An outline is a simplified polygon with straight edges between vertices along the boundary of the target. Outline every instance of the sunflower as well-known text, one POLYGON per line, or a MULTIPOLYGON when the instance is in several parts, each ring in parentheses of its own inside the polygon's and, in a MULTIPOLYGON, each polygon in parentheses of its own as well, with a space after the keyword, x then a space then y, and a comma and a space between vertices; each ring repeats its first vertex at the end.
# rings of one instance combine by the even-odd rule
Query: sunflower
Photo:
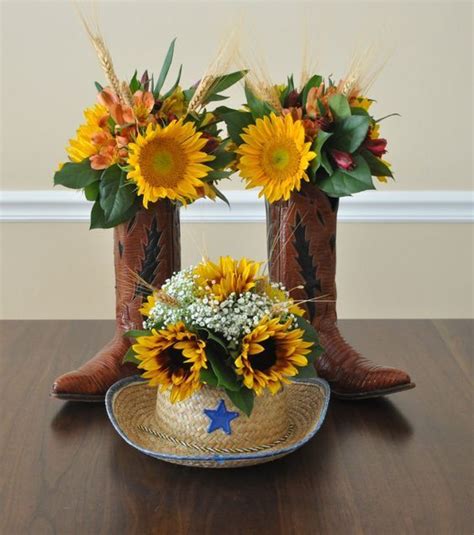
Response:
POLYGON ((166 198, 183 202, 192 201, 199 197, 198 188, 202 188, 203 183, 200 179, 206 176, 212 169, 203 163, 215 159, 201 150, 206 145, 207 141, 195 128, 192 122, 174 121, 165 127, 149 124, 144 135, 139 134, 135 142, 129 145, 130 150, 128 161, 130 168, 128 178, 134 181, 138 187, 138 194, 143 196, 143 205, 147 208, 149 202, 155 202, 160 198, 166 198))
POLYGON ((229 256, 225 257, 220 257, 218 265, 211 261, 203 261, 195 267, 196 283, 203 288, 209 287, 211 292, 218 301, 222 301, 232 293, 240 294, 254 288, 257 280, 260 267, 260 263, 243 258, 239 260, 235 260, 229 256))
POLYGON ((283 116, 277 116, 273 113, 261 119, 257 119, 255 124, 244 128, 244 133, 240 135, 244 141, 236 151, 240 158, 238 166, 242 176, 248 183, 247 188, 262 186, 260 196, 265 195, 268 201, 272 202, 282 199, 288 200, 293 190, 300 190, 302 180, 309 181, 306 171, 310 161, 317 156, 310 149, 311 143, 305 141, 305 130, 303 124, 300 120, 294 120, 290 114, 283 116))
POLYGON ((150 336, 139 337, 136 344, 132 346, 137 358, 141 361, 137 368, 145 370, 141 377, 148 379, 150 386, 158 386, 162 392, 171 389, 170 398, 172 403, 184 400, 201 388, 200 375, 200 370, 207 367, 207 360, 205 352, 205 342, 199 339, 195 334, 188 331, 183 322, 168 326, 164 329, 160 330, 153 329, 150 336))
POLYGON ((144 301, 139 309, 139 311, 142 315, 143 316, 148 317, 150 314, 151 309, 156 305, 156 298, 155 293, 151 294, 152 295, 147 296, 147 299, 145 303, 144 301))
POLYGON ((84 110, 85 123, 79 126, 75 138, 69 141, 69 145, 66 150, 72 162, 80 162, 89 157, 99 153, 101 147, 97 143, 93 142, 93 138, 104 131, 109 115, 106 107, 100 104, 97 104, 84 110))
POLYGON ((366 111, 368 111, 373 102, 373 100, 362 96, 358 96, 350 99, 350 103, 351 107, 360 108, 366 111))
POLYGON ((278 393, 284 383, 290 382, 287 378, 298 374, 298 367, 303 367, 309 364, 306 355, 310 353, 313 342, 304 342, 302 329, 289 330, 291 319, 284 324, 280 323, 280 318, 271 319, 264 317, 251 333, 243 338, 240 354, 235 361, 236 373, 243 376, 243 382, 246 387, 255 391, 256 395, 262 395, 264 389, 268 388, 272 394, 278 393))

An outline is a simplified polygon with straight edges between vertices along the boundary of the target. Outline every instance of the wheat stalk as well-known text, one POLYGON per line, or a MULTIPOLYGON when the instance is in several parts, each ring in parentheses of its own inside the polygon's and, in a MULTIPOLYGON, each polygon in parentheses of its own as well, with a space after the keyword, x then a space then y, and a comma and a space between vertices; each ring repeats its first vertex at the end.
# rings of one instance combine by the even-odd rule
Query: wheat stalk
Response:
POLYGON ((189 103, 187 113, 190 113, 198 110, 202 105, 206 96, 208 95, 215 81, 215 76, 205 75, 201 79, 198 85, 192 98, 189 103))
POLYGON ((122 81, 120 85, 121 87, 121 93, 120 93, 123 100, 132 110, 133 112, 133 96, 128 83, 124 81, 122 81))
POLYGON ((259 99, 270 104, 278 113, 282 113, 282 108, 277 90, 268 73, 268 70, 262 58, 257 59, 255 55, 250 59, 250 53, 243 55, 240 50, 235 56, 235 60, 237 67, 241 70, 247 70, 248 73, 245 79, 245 83, 253 94, 259 99))
POLYGON ((236 25, 230 33, 227 38, 223 40, 214 59, 206 70, 196 88, 195 92, 188 105, 187 113, 195 112, 204 106, 206 98, 212 90, 219 77, 226 73, 238 49, 238 43, 240 26, 236 25))
MULTIPOLYGON (((128 84, 120 81, 115 71, 111 55, 107 47, 101 34, 97 20, 97 15, 94 10, 94 20, 95 30, 92 30, 91 25, 87 21, 76 2, 75 5, 76 9, 88 36, 96 52, 100 64, 108 82, 114 92, 118 97, 120 102, 132 106, 132 96, 128 84)), ((94 9, 96 6, 94 3, 94 9)))

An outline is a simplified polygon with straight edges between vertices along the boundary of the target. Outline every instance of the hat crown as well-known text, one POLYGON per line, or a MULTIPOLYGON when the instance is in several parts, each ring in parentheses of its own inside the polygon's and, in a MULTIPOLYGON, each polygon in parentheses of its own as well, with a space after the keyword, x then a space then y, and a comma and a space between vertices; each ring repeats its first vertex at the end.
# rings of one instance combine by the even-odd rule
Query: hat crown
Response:
POLYGON ((250 418, 232 404, 223 390, 205 385, 197 392, 185 400, 171 404, 169 392, 157 392, 155 417, 155 424, 165 434, 191 445, 199 444, 208 448, 228 449, 237 453, 241 449, 253 448, 258 449, 286 439, 292 431, 289 422, 287 400, 287 393, 284 388, 274 396, 267 392, 255 398, 253 411, 250 418))

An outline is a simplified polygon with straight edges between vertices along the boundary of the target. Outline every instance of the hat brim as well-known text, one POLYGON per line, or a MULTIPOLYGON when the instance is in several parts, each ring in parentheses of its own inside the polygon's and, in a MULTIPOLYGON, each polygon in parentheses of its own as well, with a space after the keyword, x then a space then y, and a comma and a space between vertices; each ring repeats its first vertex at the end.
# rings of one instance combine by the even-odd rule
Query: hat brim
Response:
POLYGON ((126 378, 115 383, 106 394, 106 407, 109 418, 119 435, 130 445, 146 455, 171 463, 190 466, 222 468, 253 465, 268 462, 284 456, 298 449, 312 438, 322 425, 327 411, 330 395, 330 389, 328 383, 322 379, 318 378, 295 381, 285 387, 288 391, 288 433, 284 441, 276 440, 274 445, 258 451, 240 453, 210 453, 202 446, 187 443, 176 438, 167 436, 154 429, 150 432, 149 425, 157 426, 154 419, 156 407, 156 389, 149 387, 146 381, 137 376, 126 378))

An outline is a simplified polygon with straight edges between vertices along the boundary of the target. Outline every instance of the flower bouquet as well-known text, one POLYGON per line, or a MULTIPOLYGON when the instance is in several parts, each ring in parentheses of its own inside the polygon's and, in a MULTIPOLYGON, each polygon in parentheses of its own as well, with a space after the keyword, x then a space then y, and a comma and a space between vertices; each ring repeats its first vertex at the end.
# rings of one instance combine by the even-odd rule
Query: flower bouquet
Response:
POLYGON ((115 74, 110 55, 100 39, 95 37, 94 42, 109 79, 109 86, 104 87, 96 81, 98 103, 84 111, 86 122, 79 127, 67 150, 70 161, 61 165, 54 177, 54 184, 76 189, 83 189, 87 200, 94 202, 91 214, 91 228, 109 228, 131 219, 140 207, 148 208, 150 203, 155 203, 160 199, 168 199, 185 205, 201 197, 224 198, 215 185, 218 181, 228 177, 232 171, 227 170, 235 156, 225 148, 227 144, 220 135, 219 119, 205 108, 208 103, 225 98, 220 93, 245 76, 245 71, 213 76, 208 75, 199 83, 185 90, 180 86, 181 68, 174 83, 165 91, 164 86, 173 59, 175 40, 171 43, 159 74, 156 78, 145 71, 139 79, 136 70, 129 82, 120 82, 115 74))
POLYGON ((408 374, 400 370, 378 366, 366 360, 344 341, 336 325, 336 233, 339 198, 374 188, 373 176, 384 183, 392 174, 389 163, 384 160, 388 141, 380 137, 380 123, 385 118, 377 119, 371 114, 373 100, 367 97, 367 80, 356 62, 353 69, 337 83, 318 74, 304 76, 298 89, 290 75, 286 84, 274 85, 249 73, 246 79, 246 104, 243 110, 233 110, 222 107, 217 111, 224 117, 238 159, 236 165, 248 188, 259 187, 267 202, 267 228, 269 265, 271 278, 293 288, 292 295, 303 303, 310 321, 319 333, 325 351, 316 364, 319 375, 330 382, 333 392, 341 398, 359 399, 384 395, 414 387, 408 374))
POLYGON ((314 363, 321 351, 315 329, 303 317, 304 311, 281 284, 270 282, 267 276, 259 274, 261 264, 245 259, 237 260, 222 256, 217 263, 206 260, 195 266, 176 273, 158 290, 154 290, 141 310, 144 316, 143 329, 126 333, 136 340, 125 357, 126 361, 135 363, 146 381, 130 379, 113 386, 106 397, 109 414, 117 430, 129 443, 148 454, 173 462, 206 466, 253 464, 266 461, 294 450, 314 434, 322 421, 328 397, 327 385, 316 377, 314 363), (294 383, 292 379, 302 379, 302 383, 294 383))

